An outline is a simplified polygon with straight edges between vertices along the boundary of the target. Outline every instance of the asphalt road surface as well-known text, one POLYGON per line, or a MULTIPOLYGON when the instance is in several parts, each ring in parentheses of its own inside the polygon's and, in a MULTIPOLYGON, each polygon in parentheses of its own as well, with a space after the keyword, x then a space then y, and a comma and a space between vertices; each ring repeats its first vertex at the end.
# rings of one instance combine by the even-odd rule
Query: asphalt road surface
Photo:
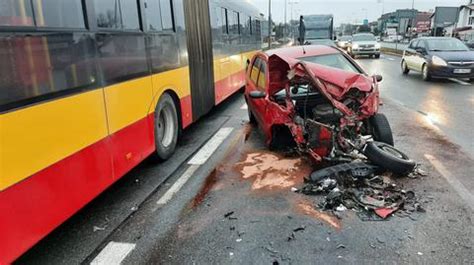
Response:
POLYGON ((249 125, 242 94, 235 95, 183 134, 178 150, 171 160, 157 165, 148 160, 130 173, 18 260, 18 264, 89 264, 247 264, 372 264, 376 263, 405 264, 473 264, 473 240, 474 182, 472 178, 474 162, 462 141, 468 137, 443 128, 472 127, 472 87, 450 82, 424 83, 414 74, 404 79, 399 73, 398 62, 385 59, 359 60, 369 73, 376 72, 384 74, 382 111, 388 116, 394 130, 395 145, 421 164, 428 176, 413 179, 403 178, 394 180, 406 189, 415 191, 426 212, 413 214, 405 218, 394 216, 385 221, 363 221, 352 211, 343 211, 340 219, 329 213, 319 211, 314 207, 320 197, 304 195, 290 191, 292 187, 300 187, 304 178, 311 170, 311 166, 304 158, 287 156, 269 151, 264 144, 262 135, 258 129, 249 125), (445 118, 433 123, 417 110, 440 115, 445 118))

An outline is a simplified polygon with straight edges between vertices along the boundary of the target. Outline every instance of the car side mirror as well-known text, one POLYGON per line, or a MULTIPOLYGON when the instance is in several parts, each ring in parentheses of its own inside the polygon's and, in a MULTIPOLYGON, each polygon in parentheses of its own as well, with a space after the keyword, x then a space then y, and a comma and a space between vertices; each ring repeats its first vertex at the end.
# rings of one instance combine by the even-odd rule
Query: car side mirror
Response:
POLYGON ((378 75, 374 75, 375 79, 377 82, 381 82, 383 79, 382 75, 376 74, 378 75))
POLYGON ((262 91, 256 90, 249 92, 249 94, 250 98, 255 99, 261 99, 266 97, 266 93, 262 91))

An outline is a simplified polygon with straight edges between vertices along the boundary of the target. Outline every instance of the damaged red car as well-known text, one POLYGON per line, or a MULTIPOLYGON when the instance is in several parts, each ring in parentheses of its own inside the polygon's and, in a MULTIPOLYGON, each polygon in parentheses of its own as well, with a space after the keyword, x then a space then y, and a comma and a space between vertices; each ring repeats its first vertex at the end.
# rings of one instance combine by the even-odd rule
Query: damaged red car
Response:
POLYGON ((334 47, 315 45, 313 46, 299 46, 272 50, 256 54, 249 63, 246 74, 245 98, 247 102, 250 122, 258 124, 263 131, 268 145, 272 148, 291 147, 307 154, 316 162, 326 160, 339 162, 354 160, 355 150, 360 150, 370 138, 376 141, 384 143, 388 146, 393 146, 393 136, 388 120, 384 115, 377 112, 380 103, 378 83, 383 79, 378 75, 370 76, 351 58, 341 50, 334 47))

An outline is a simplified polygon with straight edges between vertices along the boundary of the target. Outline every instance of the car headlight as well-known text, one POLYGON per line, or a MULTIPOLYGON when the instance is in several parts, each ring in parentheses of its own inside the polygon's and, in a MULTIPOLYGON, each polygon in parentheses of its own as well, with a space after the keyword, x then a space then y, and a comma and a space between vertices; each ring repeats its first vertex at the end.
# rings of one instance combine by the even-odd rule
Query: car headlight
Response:
POLYGON ((432 62, 434 65, 441 66, 447 66, 447 65, 446 61, 441 58, 437 56, 433 56, 432 58, 432 62))
POLYGON ((376 43, 375 46, 376 49, 380 49, 381 47, 380 43, 376 43))
POLYGON ((354 49, 358 49, 359 47, 359 45, 357 44, 353 44, 352 47, 354 49))

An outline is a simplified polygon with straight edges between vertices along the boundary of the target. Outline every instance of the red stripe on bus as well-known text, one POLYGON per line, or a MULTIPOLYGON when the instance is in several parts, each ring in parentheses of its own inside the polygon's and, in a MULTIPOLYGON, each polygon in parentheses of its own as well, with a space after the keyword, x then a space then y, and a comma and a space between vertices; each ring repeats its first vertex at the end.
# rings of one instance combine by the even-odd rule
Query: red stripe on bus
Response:
POLYGON ((89 202, 113 182, 112 167, 109 138, 106 138, 51 166, 16 184, 0 193, 0 247, 0 264, 10 263, 14 260, 89 202))
MULTIPOLYGON (((108 187, 138 164, 155 150, 154 137, 154 113, 132 124, 110 136, 46 168, 0 193, 0 258, 0 264, 9 263, 13 261, 97 196, 108 187)), ((186 102, 180 105, 187 106, 186 102)))
POLYGON ((245 70, 242 70, 223 79, 216 81, 215 84, 216 104, 218 104, 226 99, 234 93, 245 85, 245 70))
POLYGON ((187 127, 193 122, 192 107, 192 100, 190 95, 189 95, 180 99, 181 112, 182 122, 182 128, 186 128, 187 127))

